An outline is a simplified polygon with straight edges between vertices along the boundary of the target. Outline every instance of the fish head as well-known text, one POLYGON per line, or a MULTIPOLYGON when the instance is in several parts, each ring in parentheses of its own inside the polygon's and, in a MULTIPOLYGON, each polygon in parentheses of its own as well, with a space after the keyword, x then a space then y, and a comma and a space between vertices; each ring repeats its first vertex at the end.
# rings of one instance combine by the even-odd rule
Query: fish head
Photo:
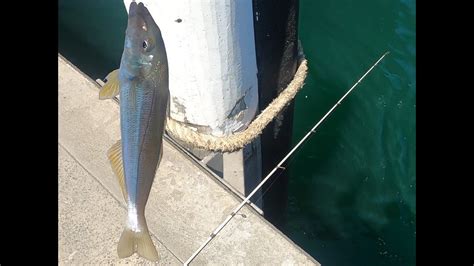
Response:
POLYGON ((160 30, 153 19, 147 8, 141 3, 132 2, 130 5, 129 12, 128 23, 126 31, 124 50, 122 57, 121 69, 124 69, 129 79, 148 76, 155 68, 159 62, 166 59, 166 55, 162 55, 163 47, 163 42, 160 30))

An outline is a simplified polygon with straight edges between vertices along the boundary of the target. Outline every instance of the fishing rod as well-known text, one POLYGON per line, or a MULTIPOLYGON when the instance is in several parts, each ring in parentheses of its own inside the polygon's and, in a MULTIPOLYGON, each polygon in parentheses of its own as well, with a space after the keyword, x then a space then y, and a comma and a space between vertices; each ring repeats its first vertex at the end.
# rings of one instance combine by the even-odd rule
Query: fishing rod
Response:
POLYGON ((320 120, 295 146, 277 165, 257 186, 227 217, 210 235, 207 239, 189 258, 183 265, 188 265, 207 245, 224 227, 237 213, 245 204, 250 203, 250 199, 263 185, 275 172, 278 168, 283 168, 281 165, 307 140, 312 133, 315 133, 316 128, 329 116, 337 106, 341 104, 344 99, 372 70, 386 55, 391 52, 388 51, 382 55, 371 67, 340 99, 320 120))

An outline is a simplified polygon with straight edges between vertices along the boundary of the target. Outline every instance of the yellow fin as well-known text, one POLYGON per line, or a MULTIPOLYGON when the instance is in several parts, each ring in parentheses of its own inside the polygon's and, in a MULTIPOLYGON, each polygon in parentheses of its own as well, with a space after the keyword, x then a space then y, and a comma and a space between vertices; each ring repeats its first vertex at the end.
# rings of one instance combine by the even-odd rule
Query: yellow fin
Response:
POLYGON ((112 169, 115 174, 117 178, 123 194, 124 198, 126 202, 128 197, 125 184, 125 180, 123 164, 122 157, 122 153, 121 140, 119 140, 108 150, 107 155, 109 159, 112 169))
POLYGON ((159 261, 160 257, 147 230, 135 232, 126 227, 120 238, 117 249, 118 254, 119 258, 125 258, 130 256, 136 252, 142 257, 154 262, 159 261))
POLYGON ((145 258, 151 261, 157 261, 161 258, 160 257, 154 245, 150 235, 148 231, 142 231, 138 233, 136 237, 135 242, 137 246, 137 252, 140 256, 145 258))
POLYGON ((106 80, 107 80, 103 87, 102 88, 99 93, 99 99, 103 100, 106 99, 110 99, 118 95, 120 91, 119 80, 118 78, 119 74, 119 69, 116 69, 107 75, 106 80))
POLYGON ((130 256, 134 254, 135 253, 135 249, 134 232, 126 228, 122 233, 117 247, 117 251, 119 258, 125 258, 130 256))

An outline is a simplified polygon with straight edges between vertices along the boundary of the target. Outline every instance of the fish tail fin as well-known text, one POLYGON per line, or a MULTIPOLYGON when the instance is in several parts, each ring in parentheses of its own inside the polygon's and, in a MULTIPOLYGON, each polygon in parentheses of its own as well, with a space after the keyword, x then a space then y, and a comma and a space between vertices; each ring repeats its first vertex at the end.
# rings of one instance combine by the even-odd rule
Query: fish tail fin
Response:
POLYGON ((157 251, 154 245, 150 235, 147 230, 142 232, 138 233, 136 240, 137 246, 137 253, 141 256, 151 261, 157 261, 159 260, 159 256, 157 251))
POLYGON ((117 251, 120 258, 125 258, 130 256, 137 252, 140 256, 145 258, 151 261, 158 261, 159 257, 158 253, 154 245, 148 230, 137 232, 133 231, 129 228, 125 228, 120 238, 118 245, 117 251))
POLYGON ((125 258, 130 256, 135 253, 135 242, 134 238, 135 232, 134 232, 128 228, 124 228, 126 229, 123 231, 119 241, 117 249, 118 255, 121 258, 125 258))

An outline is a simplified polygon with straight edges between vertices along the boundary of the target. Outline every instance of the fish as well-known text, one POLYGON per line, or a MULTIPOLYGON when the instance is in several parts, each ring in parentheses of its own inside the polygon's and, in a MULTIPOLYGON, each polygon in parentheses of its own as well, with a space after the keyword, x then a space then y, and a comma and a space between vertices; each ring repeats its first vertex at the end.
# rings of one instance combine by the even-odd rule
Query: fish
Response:
POLYGON ((145 209, 156 172, 161 160, 163 152, 162 142, 169 105, 169 88, 168 65, 166 51, 160 29, 143 3, 132 2, 130 5, 124 46, 119 69, 112 71, 106 78, 106 82, 99 93, 99 99, 110 99, 118 95, 120 96, 120 125, 121 139, 110 148, 107 153, 113 171, 119 182, 123 196, 127 204, 127 217, 124 229, 118 242, 117 251, 119 258, 127 258, 135 253, 151 261, 159 261, 159 255, 154 245, 150 235, 145 216, 145 209))

